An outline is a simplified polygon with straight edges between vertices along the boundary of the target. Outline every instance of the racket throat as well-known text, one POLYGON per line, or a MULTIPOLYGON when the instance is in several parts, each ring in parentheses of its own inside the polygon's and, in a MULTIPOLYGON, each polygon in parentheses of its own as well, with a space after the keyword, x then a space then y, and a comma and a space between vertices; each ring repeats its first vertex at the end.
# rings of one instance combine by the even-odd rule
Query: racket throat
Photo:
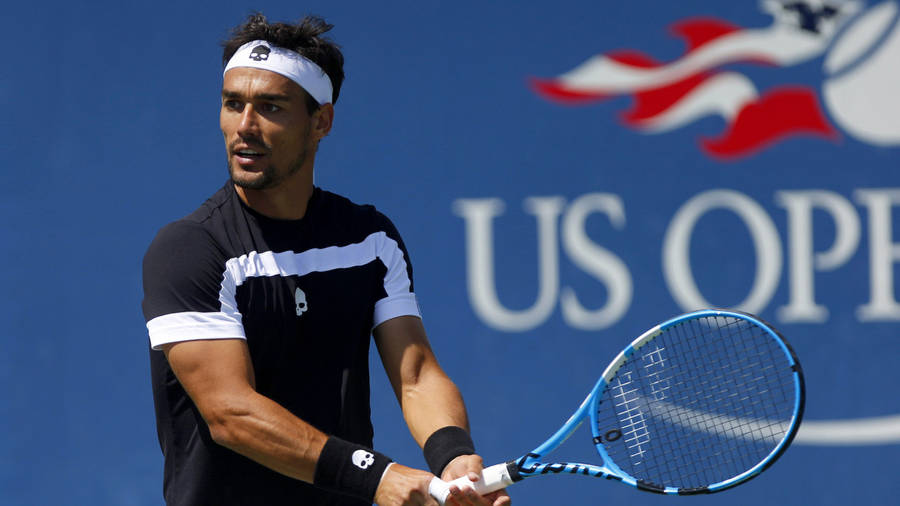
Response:
MULTIPOLYGON (((526 454, 526 455, 516 460, 512 460, 505 463, 506 471, 513 483, 518 482, 524 479, 526 477, 519 471, 527 472, 526 470, 527 460, 536 454, 526 454)), ((530 464, 532 472, 537 465, 537 462, 530 464)))
POLYGON ((516 460, 507 462, 506 465, 508 474, 513 482, 518 482, 525 478, 540 475, 564 473, 611 479, 622 479, 618 476, 611 473, 606 468, 582 463, 568 463, 564 462, 550 463, 545 463, 540 461, 541 455, 534 453, 529 453, 516 460))
POLYGON ((538 459, 540 459, 541 455, 536 453, 528 453, 517 459, 506 463, 511 479, 515 482, 520 481, 527 476, 534 475, 541 463, 538 459))

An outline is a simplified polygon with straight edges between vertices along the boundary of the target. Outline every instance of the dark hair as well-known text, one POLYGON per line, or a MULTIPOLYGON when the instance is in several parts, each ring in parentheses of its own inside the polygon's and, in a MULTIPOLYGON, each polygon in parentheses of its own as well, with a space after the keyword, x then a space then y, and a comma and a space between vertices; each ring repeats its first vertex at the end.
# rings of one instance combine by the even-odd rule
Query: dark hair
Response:
MULTIPOLYGON (((295 24, 279 23, 269 23, 263 14, 256 13, 249 16, 246 22, 232 30, 231 38, 223 42, 223 67, 227 64, 236 51, 243 45, 254 40, 264 40, 276 46, 295 51, 320 66, 331 80, 333 89, 332 103, 337 101, 344 77, 343 66, 343 56, 338 45, 323 35, 334 27, 320 18, 313 16, 304 17, 295 24)), ((307 93, 306 105, 310 114, 319 108, 318 102, 307 93)))

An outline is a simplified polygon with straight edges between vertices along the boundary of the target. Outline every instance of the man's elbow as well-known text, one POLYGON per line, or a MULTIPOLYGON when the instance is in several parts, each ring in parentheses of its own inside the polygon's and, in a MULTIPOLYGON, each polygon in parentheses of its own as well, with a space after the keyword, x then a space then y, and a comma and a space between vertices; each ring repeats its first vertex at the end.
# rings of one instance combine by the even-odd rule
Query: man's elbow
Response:
POLYGON ((251 411, 233 403, 224 403, 202 411, 203 417, 207 424, 212 440, 219 445, 232 449, 241 447, 247 436, 246 421, 251 411))
POLYGON ((240 439, 239 435, 239 431, 235 430, 234 425, 224 419, 210 418, 207 423, 212 440, 219 445, 229 448, 233 448, 237 446, 240 439))

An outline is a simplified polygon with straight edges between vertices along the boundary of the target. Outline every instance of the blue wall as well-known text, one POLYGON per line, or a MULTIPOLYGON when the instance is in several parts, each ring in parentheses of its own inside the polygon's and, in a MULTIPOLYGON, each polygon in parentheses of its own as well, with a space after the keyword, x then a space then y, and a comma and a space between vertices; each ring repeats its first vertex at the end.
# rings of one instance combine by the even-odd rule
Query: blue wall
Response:
MULTIPOLYGON (((900 98, 880 90, 899 90, 896 2, 869 2, 844 17, 820 19, 804 40, 799 16, 782 12, 777 23, 795 37, 774 46, 806 53, 761 65, 743 53, 701 67, 707 84, 729 73, 716 93, 695 87, 697 101, 714 107, 654 133, 624 117, 639 90, 656 105, 678 80, 661 74, 642 87, 603 93, 607 98, 564 103, 533 88, 533 77, 584 98, 590 94, 560 76, 595 56, 625 49, 640 52, 662 64, 683 62, 686 45, 669 30, 678 22, 708 15, 757 36, 775 21, 755 0, 658 2, 304 2, 138 3, 29 2, 3 7, 5 64, 0 72, 3 248, 0 375, 0 503, 11 505, 160 505, 162 460, 156 440, 147 363, 147 336, 140 310, 140 260, 158 227, 193 210, 226 179, 217 119, 221 70, 218 42, 254 8, 279 21, 315 12, 336 25, 333 36, 345 48, 347 80, 336 108, 336 126, 317 157, 317 184, 361 202, 374 202, 395 221, 410 248, 427 328, 442 364, 464 392, 479 449, 490 463, 517 456, 543 440, 572 412, 616 350, 654 323, 702 304, 750 309, 776 324, 795 346, 808 376, 807 420, 794 447, 765 475, 735 490, 701 500, 710 504, 888 504, 900 494, 895 466, 900 456, 900 359, 898 283, 900 185, 897 122, 900 98), (783 130, 772 142, 716 157, 702 141, 722 137, 740 120, 752 137, 783 130), (796 119, 809 120, 809 106, 822 117, 817 130, 796 119), (478 264, 493 267, 493 275, 479 277, 478 264), (768 110, 768 97, 791 99, 768 110), (806 105, 805 116, 784 112, 806 105)), ((563 477, 524 482, 513 491, 516 504, 655 503, 668 500, 607 482, 563 477)), ((423 465, 377 362, 372 386, 377 447, 403 463, 423 465)), ((561 458, 592 460, 587 430, 561 450, 561 458)), ((674 114, 695 102, 673 100, 653 112, 674 114)), ((602 68, 594 72, 594 92, 612 73, 602 68)), ((750 48, 760 52, 773 44, 763 36, 750 48)))

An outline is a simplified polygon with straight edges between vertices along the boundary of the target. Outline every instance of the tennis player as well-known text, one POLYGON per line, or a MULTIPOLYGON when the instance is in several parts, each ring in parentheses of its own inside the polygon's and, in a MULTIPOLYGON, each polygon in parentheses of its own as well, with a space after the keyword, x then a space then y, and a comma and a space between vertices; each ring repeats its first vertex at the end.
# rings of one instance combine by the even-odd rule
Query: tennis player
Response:
MULTIPOLYGON (((427 340, 416 301, 408 252, 392 223, 372 206, 362 206, 313 185, 313 172, 318 143, 330 133, 343 76, 343 58, 337 46, 322 35, 332 28, 319 18, 305 18, 296 24, 270 23, 259 13, 237 28, 224 46, 224 76, 220 120, 231 179, 195 212, 161 229, 144 256, 144 312, 150 337, 152 378, 159 441, 165 458, 164 497, 168 506, 437 504, 427 493, 433 474, 448 480, 465 475, 477 480, 483 464, 469 435, 467 416, 459 391, 439 366, 427 340), (373 429, 370 419, 368 355, 372 335, 412 436, 422 448, 431 472, 403 466, 372 449, 373 429)), ((511 502, 504 492, 484 497, 454 487, 449 504, 502 506, 511 502)))

